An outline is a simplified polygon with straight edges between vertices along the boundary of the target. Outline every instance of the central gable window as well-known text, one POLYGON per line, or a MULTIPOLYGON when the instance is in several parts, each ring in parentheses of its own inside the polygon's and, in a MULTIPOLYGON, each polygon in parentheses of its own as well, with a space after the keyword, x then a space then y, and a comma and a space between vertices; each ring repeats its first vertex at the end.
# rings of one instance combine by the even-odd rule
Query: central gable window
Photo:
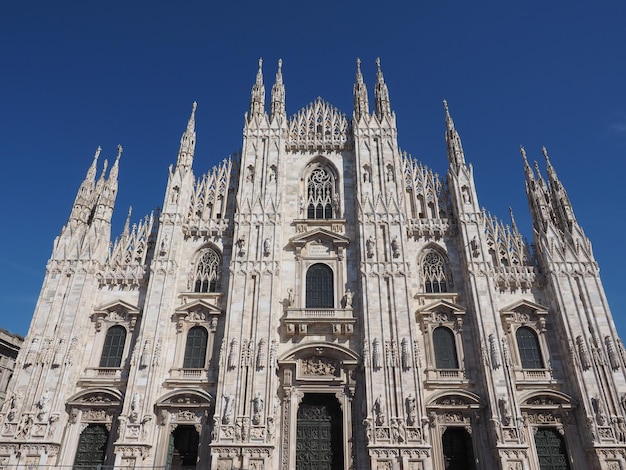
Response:
POLYGON ((338 198, 335 192, 335 179, 330 171, 323 167, 316 167, 310 173, 307 178, 306 182, 307 202, 307 219, 330 219, 337 218, 338 207, 338 198))

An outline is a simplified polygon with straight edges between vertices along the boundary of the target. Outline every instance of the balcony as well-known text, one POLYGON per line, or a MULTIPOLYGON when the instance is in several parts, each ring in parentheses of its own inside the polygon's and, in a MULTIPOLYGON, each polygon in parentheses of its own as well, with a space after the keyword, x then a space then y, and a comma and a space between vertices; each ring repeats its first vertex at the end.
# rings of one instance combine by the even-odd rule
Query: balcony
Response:
POLYGON ((167 386, 174 387, 183 387, 191 385, 209 384, 216 381, 215 372, 213 369, 205 368, 172 368, 168 379, 166 381, 167 386))
POLYGON ((110 385, 117 385, 121 384, 127 380, 127 372, 123 368, 105 367, 89 367, 85 369, 80 381, 81 385, 85 386, 110 385))
POLYGON ((284 326, 287 334, 292 335, 322 334, 345 335, 352 335, 354 331, 354 325, 357 321, 354 317, 352 308, 332 309, 317 309, 295 308, 288 308, 283 320, 284 326))
POLYGON ((461 384, 467 384, 469 382, 464 369, 442 369, 428 368, 425 370, 426 376, 426 385, 432 385, 443 386, 450 385, 457 387, 461 384))
POLYGON ((545 384, 550 383, 555 383, 556 381, 554 378, 550 369, 515 369, 515 375, 518 386, 523 385, 545 384))

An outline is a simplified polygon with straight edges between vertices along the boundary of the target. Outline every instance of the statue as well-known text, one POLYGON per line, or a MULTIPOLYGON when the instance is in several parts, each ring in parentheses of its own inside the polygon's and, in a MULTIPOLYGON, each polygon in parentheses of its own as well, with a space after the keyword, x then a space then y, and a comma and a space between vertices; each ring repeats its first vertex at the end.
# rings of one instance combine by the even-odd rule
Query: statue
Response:
POLYGON ((353 306, 352 305, 354 294, 350 289, 348 289, 345 294, 345 306, 346 308, 350 308, 353 306))

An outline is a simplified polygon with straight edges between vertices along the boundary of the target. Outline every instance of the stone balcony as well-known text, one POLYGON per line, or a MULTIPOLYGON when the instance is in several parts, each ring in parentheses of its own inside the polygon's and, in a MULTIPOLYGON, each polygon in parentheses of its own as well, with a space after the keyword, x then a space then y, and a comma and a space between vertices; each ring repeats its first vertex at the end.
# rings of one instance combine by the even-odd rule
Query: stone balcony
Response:
POLYGON ((166 381, 166 385, 169 387, 183 387, 193 385, 208 384, 216 381, 216 372, 211 368, 172 368, 168 379, 166 381))
POLYGON ((292 308, 288 308, 283 319, 283 323, 287 334, 292 335, 322 334, 345 335, 352 335, 354 331, 354 325, 357 321, 354 317, 352 308, 322 309, 292 308))
POLYGON ((119 385, 127 381, 128 372, 122 367, 117 368, 113 367, 87 367, 84 371, 80 379, 80 384, 83 386, 112 385, 119 385))

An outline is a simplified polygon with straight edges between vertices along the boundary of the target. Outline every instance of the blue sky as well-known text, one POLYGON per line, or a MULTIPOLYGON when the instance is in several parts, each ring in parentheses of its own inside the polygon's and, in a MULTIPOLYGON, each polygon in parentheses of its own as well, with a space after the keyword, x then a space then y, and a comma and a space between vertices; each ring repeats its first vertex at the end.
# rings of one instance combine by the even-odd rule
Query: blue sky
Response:
POLYGON ((0 236, 0 327, 23 335, 27 332, 53 242, 67 218, 76 192, 99 144, 104 158, 114 159, 118 142, 125 148, 120 165, 120 186, 113 223, 113 237, 120 233, 129 205, 135 222, 162 203, 168 166, 175 161, 179 140, 194 100, 198 100, 195 172, 200 175, 241 146, 241 132, 259 57, 263 57, 267 95, 273 83, 277 60, 282 57, 288 115, 292 115, 319 95, 351 116, 356 57, 362 58, 364 75, 371 97, 375 78, 375 58, 380 55, 398 125, 400 146, 443 175, 446 169, 442 99, 447 100, 464 144, 467 160, 473 164, 480 203, 493 214, 506 219, 511 205, 522 233, 531 238, 519 145, 525 146, 530 159, 542 160, 541 145, 545 145, 574 205, 574 211, 593 244, 612 311, 622 335, 626 335, 626 290, 620 276, 625 257, 621 242, 626 232, 626 207, 623 195, 626 145, 626 103, 625 84, 626 6, 624 2, 455 1, 439 0, 411 2, 330 1, 306 2, 132 2, 13 1, 0 3, 0 158, 3 163, 0 182, 4 221, 0 236))

